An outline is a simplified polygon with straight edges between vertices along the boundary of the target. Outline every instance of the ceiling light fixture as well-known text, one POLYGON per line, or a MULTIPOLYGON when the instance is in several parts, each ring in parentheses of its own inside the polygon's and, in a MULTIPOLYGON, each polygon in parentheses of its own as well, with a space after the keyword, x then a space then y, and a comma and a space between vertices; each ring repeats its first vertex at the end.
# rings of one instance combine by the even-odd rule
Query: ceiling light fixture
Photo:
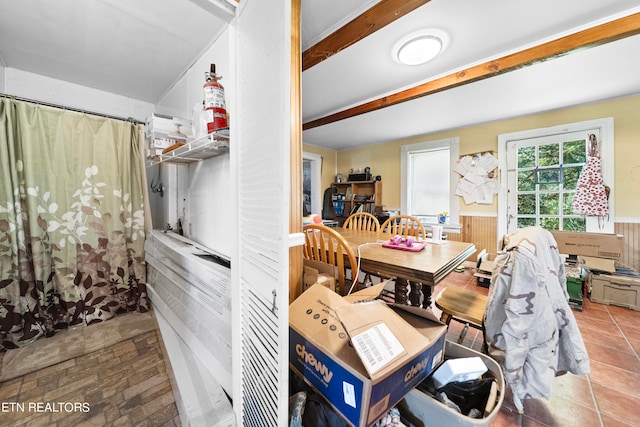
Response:
POLYGON ((393 51, 394 60, 404 65, 420 65, 428 62, 444 51, 446 47, 448 40, 447 34, 439 30, 430 29, 416 32, 408 35, 399 40, 394 46, 393 51))

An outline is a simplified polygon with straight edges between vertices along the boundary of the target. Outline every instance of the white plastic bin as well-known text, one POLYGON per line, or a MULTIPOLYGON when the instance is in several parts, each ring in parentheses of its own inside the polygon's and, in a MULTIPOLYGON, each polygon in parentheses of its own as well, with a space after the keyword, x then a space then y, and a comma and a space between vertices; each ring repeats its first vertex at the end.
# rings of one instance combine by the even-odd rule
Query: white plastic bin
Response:
POLYGON ((445 358, 451 358, 480 357, 496 379, 498 387, 498 397, 494 408, 486 418, 476 419, 463 415, 450 408, 428 395, 416 389, 411 390, 400 403, 398 407, 404 417, 418 427, 465 426, 489 426, 501 408, 504 398, 505 385, 502 371, 499 365, 488 356, 471 349, 447 340, 445 346, 445 358))

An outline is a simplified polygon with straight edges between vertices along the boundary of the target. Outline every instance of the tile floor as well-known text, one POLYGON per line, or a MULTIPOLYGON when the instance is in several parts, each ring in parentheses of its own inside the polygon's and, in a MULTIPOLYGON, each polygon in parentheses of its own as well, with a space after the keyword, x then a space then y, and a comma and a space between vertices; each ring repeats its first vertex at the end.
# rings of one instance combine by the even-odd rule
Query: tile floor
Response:
MULTIPOLYGON (((566 375, 555 378, 550 399, 525 400, 524 414, 517 413, 507 392, 503 406, 492 426, 508 426, 531 427, 537 426, 582 427, 603 426, 607 427, 640 426, 640 312, 620 307, 598 304, 584 300, 582 311, 573 310, 591 361, 591 374, 584 376, 566 375)), ((467 270, 463 273, 452 273, 433 290, 434 297, 443 287, 452 286, 464 287, 484 294, 488 294, 488 289, 478 286, 471 272, 467 270)), ((483 338, 480 330, 470 328, 463 344, 480 351, 483 338)), ((463 325, 452 320, 447 338, 456 342, 463 325)))
POLYGON ((52 427, 105 426, 164 426, 168 427, 181 426, 162 352, 157 330, 151 330, 117 343, 101 350, 93 351, 40 370, 0 383, 0 426, 43 426, 52 427))
MULTIPOLYGON (((13 412, 1 408, 0 426, 180 426, 178 415, 163 358, 157 331, 151 331, 101 350, 26 375, 0 384, 0 402, 88 402, 90 412, 57 413, 13 412)), ((640 313, 623 308, 592 303, 585 299, 583 311, 574 311, 591 360, 591 373, 587 376, 576 376, 569 374, 556 378, 551 399, 526 400, 524 415, 516 412, 507 393, 503 406, 492 426, 498 427, 505 426, 531 427, 539 426, 580 427, 603 426, 607 427, 640 426, 640 313)), ((434 289, 434 296, 445 286, 463 287, 486 294, 488 289, 477 286, 471 271, 452 273, 434 289)), ((482 341, 482 333, 471 328, 463 344, 479 351, 482 341)), ((447 338, 456 341, 463 324, 453 321, 447 338)))

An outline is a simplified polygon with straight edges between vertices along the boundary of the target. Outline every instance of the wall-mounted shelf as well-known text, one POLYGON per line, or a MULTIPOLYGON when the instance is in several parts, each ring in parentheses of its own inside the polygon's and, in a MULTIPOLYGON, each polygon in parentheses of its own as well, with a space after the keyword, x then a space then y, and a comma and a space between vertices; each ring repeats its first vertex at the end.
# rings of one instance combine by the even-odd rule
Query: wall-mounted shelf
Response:
POLYGON ((190 163, 217 156, 227 153, 229 149, 229 129, 218 131, 201 138, 191 141, 180 147, 165 154, 162 154, 152 158, 147 158, 147 167, 163 162, 182 163, 190 163))

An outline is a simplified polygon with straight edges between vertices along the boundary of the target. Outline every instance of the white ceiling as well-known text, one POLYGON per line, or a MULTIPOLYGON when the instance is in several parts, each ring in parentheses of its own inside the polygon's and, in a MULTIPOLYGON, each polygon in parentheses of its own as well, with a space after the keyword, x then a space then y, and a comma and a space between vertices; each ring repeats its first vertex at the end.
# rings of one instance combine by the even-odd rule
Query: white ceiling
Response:
MULTIPOLYGON (((598 0, 540 0, 533 2, 494 0, 432 0, 410 14, 381 29, 363 40, 303 72, 303 122, 307 122, 472 66, 638 11, 640 1, 612 0, 605 2, 598 0), (434 28, 446 31, 450 37, 449 47, 432 62, 419 66, 403 66, 392 60, 392 46, 405 35, 423 28, 434 28)), ((640 93, 640 79, 637 72, 640 66, 640 35, 587 50, 398 105, 304 131, 303 138, 305 143, 337 149, 342 149, 376 143, 590 102, 640 93)), ((322 8, 345 7, 342 0, 324 0, 322 8)), ((304 14, 304 6, 310 3, 319 8, 315 0, 303 0, 303 29, 311 17, 304 14)), ((313 34, 302 34, 313 40, 313 34)))
POLYGON ((53 2, 46 0, 0 0, 0 65, 31 72, 152 103, 156 103, 210 45, 226 25, 224 21, 206 12, 189 0, 57 0, 53 2))
MULTIPOLYGON (((303 72, 302 79, 303 122, 307 122, 365 102, 573 32, 640 11, 640 0, 539 0, 535 2, 492 0, 432 0, 413 12, 303 72), (425 27, 442 29, 450 35, 450 44, 441 56, 423 66, 405 67, 393 61, 391 51, 393 44, 406 34, 425 27)), ((54 3, 46 0, 0 1, 0 64, 149 102, 156 103, 211 44, 226 25, 224 20, 206 12, 194 3, 206 4, 209 0, 58 0, 54 3)), ((549 110, 640 93, 640 54, 640 35, 628 38, 376 111, 303 131, 303 142, 338 150, 549 110)), ((305 50, 375 4, 379 0, 302 0, 302 46, 305 50)))

